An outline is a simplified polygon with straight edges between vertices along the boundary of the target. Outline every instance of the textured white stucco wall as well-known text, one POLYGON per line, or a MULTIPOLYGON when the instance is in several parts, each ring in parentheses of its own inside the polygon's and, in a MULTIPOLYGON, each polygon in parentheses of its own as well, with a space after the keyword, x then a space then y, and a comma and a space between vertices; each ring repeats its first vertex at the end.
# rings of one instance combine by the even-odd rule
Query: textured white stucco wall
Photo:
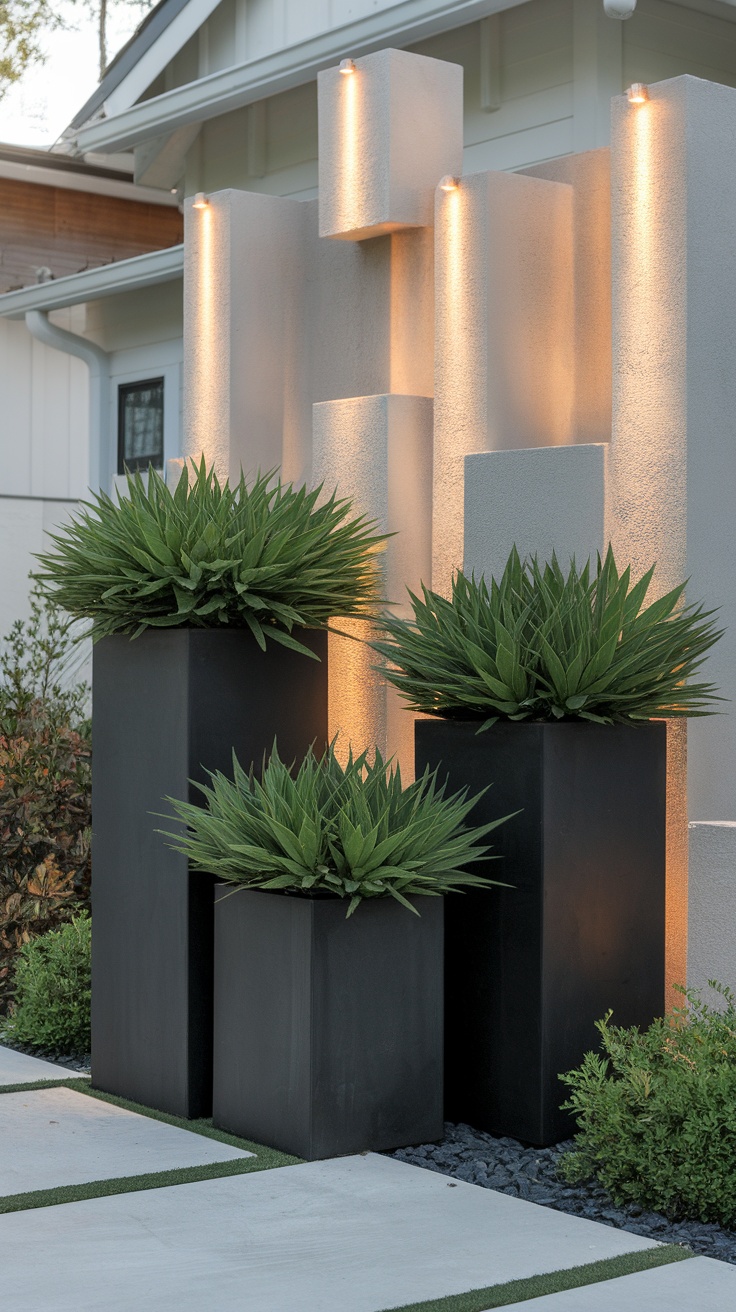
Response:
POLYGON ((334 67, 318 75, 320 236, 359 240, 402 227, 432 226, 434 189, 444 174, 459 175, 463 160, 463 71, 462 66, 396 49, 385 49, 355 60, 355 73, 343 75, 334 67))
POLYGON ((574 396, 571 441, 578 443, 609 442, 611 431, 611 167, 609 149, 603 148, 552 160, 524 171, 532 176, 569 184, 572 188, 574 295, 574 396))
MULTIPOLYGON (((352 497, 356 510, 376 520, 382 531, 396 535, 387 544, 384 560, 385 595, 398 611, 407 611, 406 586, 416 591, 428 577, 431 565, 432 425, 432 402, 429 398, 391 394, 359 397, 319 403, 314 406, 314 481, 324 483, 326 492, 337 486, 341 494, 352 497)), ((413 776, 413 716, 404 710, 399 698, 374 669, 380 659, 366 647, 353 640, 330 636, 330 733, 360 749, 376 746, 399 757, 405 779, 413 776)), ((367 623, 338 624, 361 640, 371 636, 367 623)))
POLYGON ((604 549, 605 481, 606 446, 593 444, 482 453, 465 457, 464 571, 469 574, 499 577, 515 544, 522 557, 536 553, 542 560, 549 560, 554 552, 564 568, 573 556, 579 566, 604 549))
POLYGON ((573 233, 572 188, 567 184, 508 174, 477 174, 463 179, 457 190, 437 193, 435 231, 436 278, 435 301, 435 405, 433 587, 446 591, 453 568, 461 566, 463 551, 464 456, 478 451, 559 445, 570 441, 574 390, 573 345, 573 233))
POLYGON ((312 407, 315 402, 391 392, 431 395, 433 352, 433 247, 431 231, 418 229, 362 242, 329 242, 318 237, 318 204, 247 192, 227 191, 211 195, 206 210, 188 209, 184 285, 184 454, 197 456, 203 450, 222 473, 237 477, 241 466, 248 472, 281 466, 285 479, 311 480, 312 407))
MULTIPOLYGON (((732 703, 736 700, 736 537, 733 526, 736 501, 736 370, 732 364, 736 334, 736 172, 731 166, 736 129, 736 90, 686 76, 650 87, 650 102, 638 109, 622 98, 613 102, 612 219, 614 395, 614 416, 610 469, 610 525, 615 546, 641 570, 656 560, 659 592, 689 577, 688 599, 719 607, 727 632, 707 662, 706 673, 732 703)), ((689 814, 692 820, 736 820, 736 716, 728 706, 726 714, 690 723, 688 763, 689 814)))
POLYGON ((695 988, 706 988, 709 979, 715 979, 736 991, 736 837, 736 822, 696 822, 689 825, 689 906, 688 983, 695 988))

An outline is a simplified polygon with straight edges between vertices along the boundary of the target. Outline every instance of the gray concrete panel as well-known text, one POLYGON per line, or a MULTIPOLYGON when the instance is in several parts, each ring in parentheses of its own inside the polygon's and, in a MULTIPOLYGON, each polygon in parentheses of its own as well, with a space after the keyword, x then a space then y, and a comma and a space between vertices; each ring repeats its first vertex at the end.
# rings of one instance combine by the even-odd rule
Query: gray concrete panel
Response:
POLYGON ((75 1090, 54 1088, 0 1095, 0 1196, 92 1181, 233 1160, 252 1155, 224 1143, 127 1110, 75 1090))
POLYGON ((0 1045, 0 1086, 34 1082, 40 1080, 58 1080, 77 1077, 77 1073, 59 1066, 19 1052, 7 1047, 0 1045))
POLYGON ((550 559, 554 551, 564 569, 573 556, 579 566, 604 549, 605 477, 605 445, 583 445, 478 453, 465 458, 465 521, 464 569, 467 574, 499 576, 515 544, 522 557, 536 552, 542 561, 550 559))
POLYGON ((689 825, 688 985, 707 990, 708 979, 714 979, 736 991, 736 845, 736 822, 696 822, 689 825))
POLYGON ((651 1241, 376 1155, 369 1154, 44 1209, 40 1232, 38 1211, 0 1216, 3 1297, 14 1312, 191 1312, 371 1312, 652 1247, 651 1241))
POLYGON ((732 1312, 736 1304, 736 1267, 712 1259, 700 1257, 569 1291, 509 1305, 506 1312, 523 1309, 527 1312, 533 1307, 534 1312, 732 1312))

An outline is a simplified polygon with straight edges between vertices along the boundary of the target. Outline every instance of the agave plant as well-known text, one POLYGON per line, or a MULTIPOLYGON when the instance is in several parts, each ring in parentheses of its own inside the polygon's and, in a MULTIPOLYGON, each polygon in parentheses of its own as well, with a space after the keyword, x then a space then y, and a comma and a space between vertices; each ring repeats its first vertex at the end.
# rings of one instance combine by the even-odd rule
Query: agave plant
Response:
POLYGON ((708 651, 721 635, 709 611, 682 603, 684 583, 645 607, 654 567, 632 586, 629 567, 619 575, 610 546, 604 561, 578 570, 573 561, 566 577, 556 558, 542 565, 535 556, 523 562, 514 548, 500 581, 455 575, 449 600, 424 588, 422 599, 411 593, 414 621, 386 615, 382 621, 387 637, 371 645, 391 663, 384 673, 414 710, 449 717, 483 719, 487 725, 498 719, 582 719, 603 723, 710 714, 719 699, 712 684, 693 681, 708 651))
POLYGON ((495 882, 466 871, 465 866, 486 857, 488 849, 479 842, 504 819, 469 829, 464 823, 478 799, 461 792, 448 797, 430 772, 403 788, 399 767, 385 762, 378 751, 372 763, 365 753, 340 764, 332 744, 319 760, 310 751, 294 776, 274 750, 259 780, 233 760, 233 779, 219 772, 210 774, 210 785, 197 785, 205 797, 204 807, 169 798, 176 816, 188 825, 185 836, 164 831, 172 847, 186 855, 193 867, 245 887, 311 895, 330 895, 349 899, 348 916, 363 899, 390 896, 415 912, 409 897, 444 894, 467 886, 486 887, 495 882))
POLYGON ((91 619, 93 639, 114 633, 139 634, 148 627, 197 626, 247 626, 263 648, 268 638, 312 655, 291 636, 293 628, 324 627, 332 617, 369 616, 380 602, 380 576, 375 555, 385 541, 371 520, 353 514, 350 501, 281 483, 271 475, 260 475, 249 485, 242 474, 237 486, 221 483, 203 461, 184 470, 174 492, 152 468, 146 482, 139 473, 127 476, 127 494, 116 500, 98 493, 64 529, 52 538, 54 549, 39 558, 42 567, 37 577, 55 602, 71 615, 91 619))

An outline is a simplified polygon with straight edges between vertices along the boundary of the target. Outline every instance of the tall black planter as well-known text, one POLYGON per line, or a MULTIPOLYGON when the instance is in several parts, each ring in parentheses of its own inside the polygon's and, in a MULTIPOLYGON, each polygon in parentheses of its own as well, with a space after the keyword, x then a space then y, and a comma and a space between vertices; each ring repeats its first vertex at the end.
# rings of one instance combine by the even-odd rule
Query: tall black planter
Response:
POLYGON ((466 786, 473 791, 492 783, 470 818, 477 823, 523 808, 523 812, 493 833, 490 840, 503 860, 488 862, 484 873, 515 886, 449 898, 446 913, 446 1115, 481 1129, 541 1145, 556 1143, 573 1132, 573 1121, 558 1108, 566 1093, 557 1076, 579 1063, 585 1052, 598 1045, 594 1023, 612 1007, 617 1025, 645 1025, 662 1012, 664 997, 666 727, 659 721, 633 727, 584 724, 499 723, 479 735, 477 723, 434 720, 416 722, 416 770, 439 765, 453 790, 466 786))
POLYGON ((318 662, 273 643, 264 654, 247 631, 181 629, 146 632, 136 639, 109 636, 95 646, 93 660, 93 898, 92 1079, 94 1086, 187 1118, 208 1115, 211 1108, 213 951, 213 881, 208 876, 189 872, 187 858, 171 850, 156 829, 172 827, 154 814, 165 811, 164 797, 202 799, 188 780, 205 781, 205 769, 230 772, 233 749, 243 765, 259 766, 277 736, 282 760, 300 759, 313 741, 321 751, 327 739, 327 634, 311 632, 302 641, 323 658, 318 662))
POLYGON ((366 901, 346 920, 346 900, 302 898, 219 885, 216 890, 215 935, 215 1036, 213 1120, 220 1128, 311 1160, 370 1150, 385 1150, 442 1137, 443 1128, 442 1063, 443 1031, 443 898, 418 898, 419 918, 389 898, 366 901))

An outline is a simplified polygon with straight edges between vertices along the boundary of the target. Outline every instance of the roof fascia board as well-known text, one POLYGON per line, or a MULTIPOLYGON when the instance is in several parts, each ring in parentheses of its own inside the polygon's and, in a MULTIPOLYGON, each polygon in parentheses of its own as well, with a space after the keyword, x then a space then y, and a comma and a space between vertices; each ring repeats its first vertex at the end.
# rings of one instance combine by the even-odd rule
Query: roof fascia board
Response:
POLYGON ((23 319, 28 311, 38 310, 47 312, 175 280, 183 275, 184 251, 183 245, 179 245, 86 270, 82 272, 0 295, 0 317, 11 319, 23 319))
POLYGON ((78 191, 143 203, 152 203, 160 206, 175 207, 178 201, 170 193, 149 187, 136 185, 132 180, 118 180, 57 168, 48 168, 37 165, 27 165, 0 159, 0 178, 67 190, 78 191))
POLYGON ((109 117, 116 115, 133 106, 220 4, 222 0, 190 0, 141 57, 122 81, 111 92, 104 102, 105 114, 109 117))
POLYGON ((316 78, 317 73, 348 53, 359 56, 392 45, 404 46, 529 1, 526 0, 409 0, 404 0, 392 10, 384 10, 247 63, 236 65, 135 105, 117 115, 85 126, 77 132, 77 148, 83 152, 105 149, 127 150, 143 141, 194 122, 202 122, 316 78))

